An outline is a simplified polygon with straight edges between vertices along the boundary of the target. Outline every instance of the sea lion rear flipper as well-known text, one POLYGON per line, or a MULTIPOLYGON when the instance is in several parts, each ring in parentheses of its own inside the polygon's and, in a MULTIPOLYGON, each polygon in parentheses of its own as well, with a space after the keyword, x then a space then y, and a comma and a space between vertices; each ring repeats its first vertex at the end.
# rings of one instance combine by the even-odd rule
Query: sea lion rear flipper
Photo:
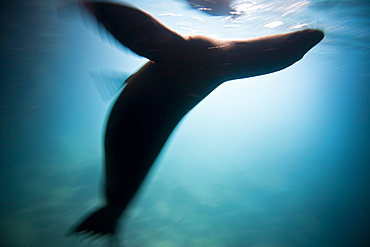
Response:
POLYGON ((106 235, 114 235, 117 223, 120 213, 116 213, 107 206, 106 206, 99 209, 90 215, 81 222, 78 226, 71 230, 68 235, 76 234, 80 233, 89 234, 91 238, 91 236, 96 236, 100 237, 106 235))

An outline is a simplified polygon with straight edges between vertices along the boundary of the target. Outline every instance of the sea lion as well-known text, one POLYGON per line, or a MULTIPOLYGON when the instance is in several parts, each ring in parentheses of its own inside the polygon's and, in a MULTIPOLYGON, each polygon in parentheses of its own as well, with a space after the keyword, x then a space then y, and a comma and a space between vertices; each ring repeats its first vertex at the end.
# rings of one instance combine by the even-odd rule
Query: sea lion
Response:
POLYGON ((105 205, 90 215, 75 227, 71 232, 93 235, 115 234, 117 222, 139 188, 166 141, 182 118, 195 106, 223 82, 230 80, 261 75, 281 70, 300 60, 308 51, 323 39, 324 34, 321 30, 309 29, 283 34, 244 40, 221 40, 200 35, 183 36, 169 29, 149 14, 136 8, 122 4, 103 2, 82 2, 83 6, 87 8, 95 17, 120 43, 139 55, 150 59, 141 69, 127 79, 127 85, 117 99, 112 109, 106 126, 105 141, 105 205))

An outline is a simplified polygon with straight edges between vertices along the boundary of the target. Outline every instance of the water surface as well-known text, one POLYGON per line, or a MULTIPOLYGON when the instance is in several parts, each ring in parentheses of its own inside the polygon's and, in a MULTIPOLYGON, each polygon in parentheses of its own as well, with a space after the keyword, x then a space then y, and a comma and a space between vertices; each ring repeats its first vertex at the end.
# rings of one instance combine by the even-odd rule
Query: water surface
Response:
MULTIPOLYGON (((129 1, 148 12, 173 29, 183 34, 198 33, 220 38, 245 38, 291 31, 306 27, 323 28, 326 34, 325 39, 296 64, 280 72, 248 79, 227 82, 217 89, 183 119, 157 160, 140 194, 130 209, 120 229, 119 241, 129 247, 177 247, 200 246, 227 247, 231 246, 262 247, 310 246, 337 247, 370 247, 370 183, 368 177, 370 173, 370 50, 370 4, 366 1, 307 1, 303 0, 275 1, 234 1, 231 6, 240 13, 232 16, 211 16, 190 7, 186 1, 174 0, 157 1, 149 0, 129 1)), ((91 243, 64 236, 68 228, 100 201, 101 191, 102 142, 105 120, 112 101, 102 101, 92 75, 111 70, 113 76, 133 73, 145 63, 145 59, 114 43, 107 35, 81 16, 73 1, 16 1, 1 2, 1 94, 0 247, 73 246, 106 246, 108 240, 104 239, 91 243)))

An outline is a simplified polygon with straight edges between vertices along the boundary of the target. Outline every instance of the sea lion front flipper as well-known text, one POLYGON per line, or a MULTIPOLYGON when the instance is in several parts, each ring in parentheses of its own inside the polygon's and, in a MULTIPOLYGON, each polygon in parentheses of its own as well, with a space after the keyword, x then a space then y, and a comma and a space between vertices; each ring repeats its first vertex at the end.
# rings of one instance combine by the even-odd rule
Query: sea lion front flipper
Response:
POLYGON ((103 70, 90 72, 89 73, 91 78, 98 93, 100 97, 104 102, 108 102, 111 101, 114 96, 125 87, 127 83, 127 79, 132 76, 127 73, 122 72, 108 69, 103 70))
POLYGON ((161 60, 159 59, 167 54, 171 54, 171 44, 184 41, 183 37, 169 29, 150 15, 136 8, 121 4, 101 2, 82 2, 93 14, 98 21, 103 24, 108 31, 123 45, 127 47, 138 55, 142 56, 154 61, 161 60))

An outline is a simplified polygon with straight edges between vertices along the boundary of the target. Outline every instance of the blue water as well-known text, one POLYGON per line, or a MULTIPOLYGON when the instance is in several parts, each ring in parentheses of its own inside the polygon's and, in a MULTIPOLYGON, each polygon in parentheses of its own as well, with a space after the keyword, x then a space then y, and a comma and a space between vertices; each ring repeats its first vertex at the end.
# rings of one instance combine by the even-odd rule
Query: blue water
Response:
MULTIPOLYGON (((317 0, 261 1, 235 1, 233 7, 245 12, 235 17, 212 16, 192 8, 183 0, 132 0, 131 3, 149 12, 171 28, 183 34, 198 33, 221 38, 246 38, 291 31, 301 27, 323 28, 326 34, 325 39, 296 64, 280 72, 248 79, 227 82, 217 89, 184 118, 171 137, 156 162, 140 193, 121 222, 118 241, 128 247, 186 247, 190 246, 235 247, 370 247, 370 59, 370 3, 366 1, 321 1, 317 0)), ((132 74, 147 61, 117 45, 77 10, 73 1, 28 0, 1 1, 1 68, 0 233, 0 247, 77 246, 107 246, 107 238, 92 242, 63 237, 69 227, 101 201, 102 138, 110 102, 102 100, 90 74, 105 70, 132 74)))

